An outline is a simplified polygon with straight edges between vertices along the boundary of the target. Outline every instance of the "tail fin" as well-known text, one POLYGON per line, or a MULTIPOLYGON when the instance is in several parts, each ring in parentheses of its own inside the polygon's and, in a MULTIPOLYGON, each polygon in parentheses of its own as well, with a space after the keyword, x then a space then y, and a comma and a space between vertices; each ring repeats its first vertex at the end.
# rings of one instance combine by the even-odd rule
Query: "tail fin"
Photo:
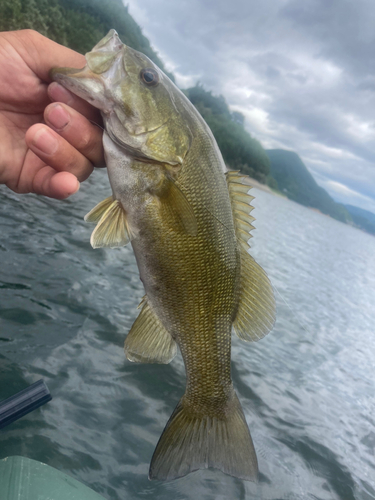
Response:
POLYGON ((215 417, 193 414, 190 408, 184 408, 183 400, 180 401, 169 420, 162 434, 152 457, 148 479, 165 480, 169 481, 186 475, 198 469, 216 468, 227 474, 246 480, 257 481, 258 475, 258 467, 256 455, 248 427, 238 398, 235 393, 229 409, 225 416, 215 417))

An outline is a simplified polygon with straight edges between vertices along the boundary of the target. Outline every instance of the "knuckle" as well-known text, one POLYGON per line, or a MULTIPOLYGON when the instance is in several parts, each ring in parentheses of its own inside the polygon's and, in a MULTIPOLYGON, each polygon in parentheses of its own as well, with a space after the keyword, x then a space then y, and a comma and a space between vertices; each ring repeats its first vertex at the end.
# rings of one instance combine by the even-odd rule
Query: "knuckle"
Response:
POLYGON ((87 133, 82 134, 79 141, 79 149, 83 152, 87 153, 91 152, 94 146, 91 135, 89 132, 85 132, 87 133))
POLYGON ((41 39, 45 37, 35 30, 31 29, 24 29, 15 32, 17 37, 23 41, 27 43, 33 43, 40 40, 41 39))
POLYGON ((90 161, 83 155, 78 152, 70 154, 65 160, 63 170, 70 172, 77 176, 79 181, 85 180, 90 174, 93 168, 90 161))
POLYGON ((96 158, 100 156, 99 151, 101 146, 101 142, 98 138, 96 134, 95 134, 90 131, 88 131, 81 136, 79 145, 77 149, 88 158, 91 160, 95 160, 96 158))
POLYGON ((41 35, 36 31, 32 29, 25 29, 20 32, 23 33, 28 36, 32 37, 36 37, 41 35))
POLYGON ((80 168, 80 162, 76 155, 72 154, 66 159, 64 167, 64 170, 71 172, 76 170, 80 168))
POLYGON ((20 183, 7 183, 6 186, 14 192, 18 194, 26 194, 30 192, 30 189, 29 189, 20 183))

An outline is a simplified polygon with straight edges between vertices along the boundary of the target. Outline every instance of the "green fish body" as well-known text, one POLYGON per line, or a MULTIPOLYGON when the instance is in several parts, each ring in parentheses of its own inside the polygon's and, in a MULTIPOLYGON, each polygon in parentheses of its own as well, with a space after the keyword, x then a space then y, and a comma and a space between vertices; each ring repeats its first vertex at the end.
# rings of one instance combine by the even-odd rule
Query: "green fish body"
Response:
POLYGON ((194 107, 177 87, 145 56, 122 44, 112 29, 86 56, 87 64, 83 70, 53 69, 54 79, 101 110, 105 126, 103 141, 108 172, 113 194, 97 206, 86 216, 86 220, 98 223, 90 239, 94 248, 121 246, 131 241, 146 294, 141 304, 142 309, 125 341, 125 352, 128 359, 135 362, 168 363, 173 359, 179 346, 186 368, 187 382, 186 391, 173 413, 157 445, 150 466, 150 479, 171 480, 199 469, 214 467, 228 474, 247 480, 256 480, 258 473, 256 454, 241 406, 232 384, 230 368, 232 327, 242 340, 259 340, 273 328, 275 314, 275 305, 272 288, 264 271, 247 252, 252 222, 248 179, 236 172, 227 172, 220 152, 209 128, 194 107))

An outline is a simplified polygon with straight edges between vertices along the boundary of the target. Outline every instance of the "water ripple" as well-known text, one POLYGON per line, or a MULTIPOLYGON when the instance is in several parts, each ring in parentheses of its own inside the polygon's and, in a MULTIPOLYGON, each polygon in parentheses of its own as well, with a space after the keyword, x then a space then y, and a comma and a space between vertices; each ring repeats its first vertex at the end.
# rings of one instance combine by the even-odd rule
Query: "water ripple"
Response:
POLYGON ((88 242, 92 227, 82 222, 83 215, 111 192, 104 172, 96 172, 96 179, 90 179, 76 196, 64 202, 33 196, 19 196, 1 187, 0 224, 3 236, 0 247, 2 259, 0 274, 0 399, 5 399, 43 376, 53 395, 53 401, 11 425, 1 432, 1 456, 22 455, 46 462, 85 483, 109 500, 122 500, 126 498, 188 499, 339 500, 375 500, 375 438, 373 374, 375 368, 374 305, 375 299, 375 238, 284 199, 254 190, 256 226, 252 243, 252 254, 265 268, 277 290, 278 318, 274 332, 259 343, 247 345, 233 338, 233 377, 257 450, 261 472, 259 484, 247 483, 214 471, 199 471, 172 483, 148 482, 147 477, 149 462, 162 429, 184 391, 185 377, 180 355, 169 365, 135 365, 126 361, 123 352, 124 339, 138 313, 137 307, 144 293, 130 248, 92 251, 88 242))

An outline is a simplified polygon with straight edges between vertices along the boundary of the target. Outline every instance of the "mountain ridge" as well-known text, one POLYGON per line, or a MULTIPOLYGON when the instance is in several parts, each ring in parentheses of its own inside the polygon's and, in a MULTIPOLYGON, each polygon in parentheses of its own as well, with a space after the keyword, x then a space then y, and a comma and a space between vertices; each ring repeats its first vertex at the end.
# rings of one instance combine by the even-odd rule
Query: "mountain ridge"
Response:
POLYGON ((375 235, 375 215, 374 213, 356 206, 349 204, 345 204, 346 209, 347 209, 351 216, 355 225, 360 228, 373 235, 375 235))
POLYGON ((341 204, 334 201, 324 188, 319 186, 299 156, 296 152, 282 149, 270 149, 265 151, 270 160, 270 172, 272 176, 277 182, 279 190, 283 193, 290 199, 300 204, 320 210, 321 212, 334 218, 342 222, 351 223, 352 219, 346 208, 341 204))

